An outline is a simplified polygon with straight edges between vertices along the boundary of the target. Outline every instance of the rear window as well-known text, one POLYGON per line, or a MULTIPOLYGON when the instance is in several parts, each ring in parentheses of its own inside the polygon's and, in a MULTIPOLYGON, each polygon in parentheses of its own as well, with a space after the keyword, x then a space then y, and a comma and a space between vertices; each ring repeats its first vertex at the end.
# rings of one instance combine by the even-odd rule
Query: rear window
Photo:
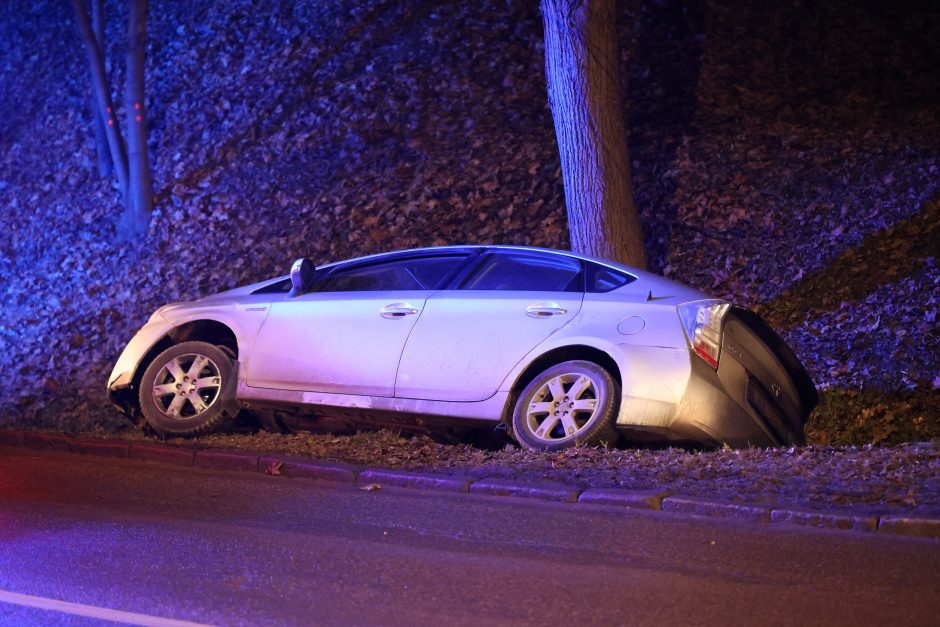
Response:
POLYGON ((587 263, 587 282, 586 291, 590 293, 603 293, 612 291, 630 283, 636 280, 636 277, 621 271, 617 270, 594 263, 587 263))

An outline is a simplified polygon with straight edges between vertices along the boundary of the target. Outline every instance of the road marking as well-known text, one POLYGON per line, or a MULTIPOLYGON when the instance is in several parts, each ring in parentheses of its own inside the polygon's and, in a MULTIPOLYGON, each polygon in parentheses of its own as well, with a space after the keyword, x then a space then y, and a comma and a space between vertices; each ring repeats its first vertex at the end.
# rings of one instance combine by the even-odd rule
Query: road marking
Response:
POLYGON ((0 602, 87 617, 134 625, 153 627, 210 627, 204 624, 163 618, 136 613, 69 602, 0 590, 0 602))

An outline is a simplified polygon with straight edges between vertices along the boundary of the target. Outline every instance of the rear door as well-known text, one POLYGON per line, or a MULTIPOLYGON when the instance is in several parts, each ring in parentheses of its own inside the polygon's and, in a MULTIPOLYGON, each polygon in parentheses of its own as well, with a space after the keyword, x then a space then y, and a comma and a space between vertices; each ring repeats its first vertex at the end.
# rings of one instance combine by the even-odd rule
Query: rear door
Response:
POLYGON ((450 401, 482 401, 494 395, 502 381, 519 361, 536 346, 571 321, 580 310, 583 298, 582 262, 576 258, 539 252, 495 249, 482 257, 476 268, 457 289, 441 290, 427 299, 421 316, 406 344, 396 378, 395 396, 405 398, 450 401))
POLYGON ((407 256, 346 266, 340 266, 317 278, 311 292, 292 298, 285 297, 273 303, 250 356, 244 365, 247 384, 253 387, 392 397, 399 360, 406 341, 423 310, 428 297, 459 268, 468 255, 461 252, 435 255, 407 256))

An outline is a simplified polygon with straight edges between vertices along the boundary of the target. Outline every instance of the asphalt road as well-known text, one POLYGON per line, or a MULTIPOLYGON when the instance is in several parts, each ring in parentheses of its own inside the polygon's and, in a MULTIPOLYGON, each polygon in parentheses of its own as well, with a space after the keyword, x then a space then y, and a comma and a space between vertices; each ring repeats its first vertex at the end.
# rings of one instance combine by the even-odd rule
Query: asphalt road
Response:
POLYGON ((531 624, 778 625, 937 625, 940 620, 940 542, 926 539, 736 523, 665 514, 542 503, 505 498, 357 488, 251 474, 225 473, 129 461, 0 448, 0 624, 101 624, 101 620, 77 615, 106 608, 136 614, 117 617, 146 624, 150 617, 223 625, 319 624, 462 625, 531 624), (64 612, 25 606, 24 601, 46 607, 50 599, 78 604, 64 612))

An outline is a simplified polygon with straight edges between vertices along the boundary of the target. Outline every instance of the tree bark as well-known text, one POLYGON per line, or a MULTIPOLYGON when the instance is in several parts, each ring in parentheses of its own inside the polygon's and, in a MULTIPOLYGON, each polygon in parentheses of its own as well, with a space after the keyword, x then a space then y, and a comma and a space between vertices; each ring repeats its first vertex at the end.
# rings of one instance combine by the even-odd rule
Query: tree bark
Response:
POLYGON ((127 188, 127 158, 122 136, 117 124, 107 82, 104 60, 102 49, 98 44, 91 26, 87 10, 83 0, 73 0, 73 7, 75 12, 80 34, 84 42, 90 65, 92 80, 92 87, 100 118, 105 120, 104 128, 109 150, 122 194, 126 194, 127 188))
POLYGON ((640 222, 633 196, 620 92, 616 35, 615 0, 541 0, 545 37, 546 73, 548 93, 560 155, 572 249, 576 252, 598 256, 642 268, 647 267, 640 222))
MULTIPOLYGON (((90 100, 96 148, 98 172, 102 178, 109 178, 112 173, 112 161, 109 149, 105 126, 106 120, 98 106, 97 99, 93 92, 90 100)), ((104 13, 103 0, 92 0, 91 4, 92 10, 92 30, 98 47, 104 59, 105 53, 104 24, 104 13)), ((94 81, 94 75, 91 80, 94 81)))
POLYGON ((128 45, 126 74, 125 107, 128 118, 128 158, 129 170, 124 226, 133 234, 140 235, 146 233, 149 222, 153 201, 147 139, 147 126, 144 83, 147 0, 129 0, 128 45))

